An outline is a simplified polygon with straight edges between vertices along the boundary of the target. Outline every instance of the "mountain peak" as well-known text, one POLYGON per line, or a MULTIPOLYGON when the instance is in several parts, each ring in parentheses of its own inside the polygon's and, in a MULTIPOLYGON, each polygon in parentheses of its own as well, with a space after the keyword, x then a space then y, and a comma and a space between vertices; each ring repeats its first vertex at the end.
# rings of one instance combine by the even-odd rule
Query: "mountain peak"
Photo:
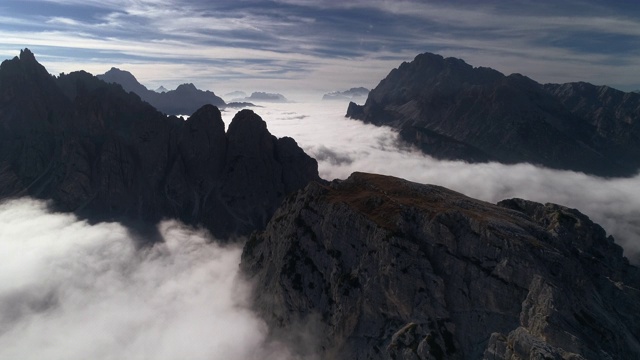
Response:
POLYGON ((267 129, 265 121, 261 117, 251 110, 247 109, 243 109, 236 114, 230 123, 228 133, 231 134, 238 132, 262 131, 267 129))
POLYGON ((139 82, 133 74, 127 71, 114 67, 102 75, 97 75, 97 78, 109 83, 116 83, 121 85, 125 91, 129 92, 133 92, 142 97, 140 98, 146 99, 145 94, 149 92, 147 88, 139 82))
POLYGON ((111 69, 101 76, 113 76, 126 77, 126 78, 135 80, 137 83, 137 80, 133 74, 131 72, 114 67, 111 67, 111 69))
POLYGON ((507 164, 527 162, 557 169, 579 171, 602 176, 631 176, 640 169, 640 147, 635 140, 640 130, 635 124, 640 98, 607 88, 584 83, 542 85, 522 74, 505 75, 496 70, 484 67, 474 67, 459 59, 424 53, 392 70, 370 93, 364 106, 350 105, 346 115, 376 125, 396 126, 402 139, 417 146, 426 153, 442 159, 457 159, 474 162, 495 161, 507 164))
MULTIPOLYGON (((190 107, 198 102, 202 105, 185 122, 156 110, 140 96, 125 92, 125 86, 107 85, 114 79, 101 81, 84 71, 53 77, 39 64, 28 60, 33 57, 29 51, 22 51, 21 57, 5 61, 0 66, 0 181, 0 199, 22 194, 52 200, 55 208, 64 211, 78 211, 80 215, 97 220, 120 220, 138 229, 138 222, 152 224, 164 217, 179 219, 189 224, 205 226, 214 236, 222 239, 248 234, 263 227, 286 194, 304 187, 309 180, 319 180, 316 162, 289 140, 280 141, 270 134, 258 114, 243 112, 230 128, 228 139, 219 109, 214 106, 217 100, 211 92, 200 92, 208 98, 190 93, 177 97, 154 93, 158 102, 175 108, 187 100, 190 107)), ((154 234, 145 235, 145 242, 159 240, 154 234)), ((130 74, 114 68, 107 75, 130 74)))
POLYGON ((193 83, 185 83, 180 85, 176 88, 176 91, 199 91, 193 83))
POLYGON ((26 48, 22 50, 21 49, 19 58, 23 61, 36 62, 35 55, 27 48, 26 48))

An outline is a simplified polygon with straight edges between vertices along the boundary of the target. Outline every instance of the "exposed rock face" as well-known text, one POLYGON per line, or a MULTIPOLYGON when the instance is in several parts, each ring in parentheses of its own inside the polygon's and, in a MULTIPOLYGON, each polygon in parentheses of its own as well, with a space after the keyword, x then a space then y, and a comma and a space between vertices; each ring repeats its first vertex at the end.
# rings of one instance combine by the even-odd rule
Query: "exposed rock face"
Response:
POLYGON ((538 164, 553 168, 579 171, 604 176, 629 176, 635 174, 640 167, 640 94, 626 93, 604 86, 599 87, 584 83, 542 85, 522 75, 514 74, 507 76, 488 68, 474 68, 461 60, 425 53, 395 69, 371 91, 364 106, 350 105, 346 116, 377 125, 390 125, 400 130, 400 136, 432 156, 445 159, 459 159, 473 162, 496 161, 508 164, 522 162, 538 164))
POLYGON ((622 255, 622 250, 603 229, 576 210, 552 204, 545 205, 518 199, 506 200, 495 206, 437 186, 422 185, 387 176, 355 173, 348 179, 325 185, 313 183, 285 200, 264 231, 253 235, 245 246, 241 267, 256 284, 256 307, 276 332, 294 331, 308 319, 320 319, 316 348, 299 350, 303 353, 316 352, 327 359, 636 359, 640 354, 640 276, 622 255))
POLYGON ((108 84, 85 72, 77 72, 55 78, 47 73, 27 49, 19 57, 3 62, 0 69, 0 198, 28 195, 53 200, 57 209, 76 212, 95 219, 137 220, 154 223, 164 217, 179 218, 187 223, 204 225, 215 235, 222 238, 248 234, 253 230, 262 228, 285 195, 303 187, 311 180, 319 180, 316 161, 307 156, 291 138, 277 139, 269 133, 259 116, 249 111, 240 112, 233 120, 226 134, 219 109, 209 104, 201 107, 186 121, 164 115, 132 93, 126 93, 120 86, 108 84))
POLYGON ((224 107, 225 103, 223 99, 217 96, 212 91, 203 91, 198 89, 192 84, 183 84, 174 90, 155 91, 147 89, 144 85, 140 84, 134 76, 129 72, 121 70, 116 68, 112 68, 104 74, 96 76, 100 79, 109 83, 115 83, 121 85, 123 89, 129 92, 133 92, 162 112, 173 115, 184 115, 191 114, 204 105, 210 104, 219 107, 224 107))

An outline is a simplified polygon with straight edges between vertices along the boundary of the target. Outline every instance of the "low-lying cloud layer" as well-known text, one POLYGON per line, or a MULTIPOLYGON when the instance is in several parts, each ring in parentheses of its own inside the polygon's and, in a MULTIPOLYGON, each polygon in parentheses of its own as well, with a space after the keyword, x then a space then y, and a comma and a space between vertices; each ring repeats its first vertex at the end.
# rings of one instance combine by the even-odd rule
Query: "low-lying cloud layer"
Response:
POLYGON ((256 359, 289 359, 286 349, 278 344, 266 342, 267 327, 249 308, 250 285, 239 276, 240 247, 216 245, 205 232, 188 228, 173 220, 160 223, 159 229, 165 241, 150 248, 136 249, 126 229, 115 222, 91 225, 68 214, 49 214, 43 202, 24 199, 0 204, 0 325, 0 359, 214 359, 227 360, 256 359))
POLYGON ((391 175, 422 183, 437 184, 492 203, 508 198, 519 197, 544 203, 551 202, 576 208, 604 227, 607 232, 615 237, 617 242, 625 248, 625 256, 640 264, 640 176, 626 179, 605 179, 574 172, 553 170, 534 166, 529 164, 505 165, 496 163, 470 164, 458 161, 440 161, 427 156, 405 144, 398 143, 396 134, 389 128, 370 125, 345 118, 347 103, 324 103, 318 104, 279 104, 255 109, 267 122, 270 131, 278 136, 291 136, 312 156, 318 160, 321 176, 326 179, 345 178, 355 171, 363 171, 391 175), (292 112, 307 116, 299 121, 291 120, 292 112))
MULTIPOLYGON (((0 204, 0 359, 203 359, 222 360, 293 359, 287 346, 267 339, 267 326, 250 308, 251 285, 239 274, 240 246, 220 246, 205 232, 189 228, 175 221, 164 221, 157 227, 164 242, 136 250, 137 241, 125 227, 115 223, 89 224, 70 214, 51 214, 42 201, 23 199, 0 204)), ((520 197, 541 202, 553 202, 577 208, 602 225, 625 249, 625 254, 637 263, 640 258, 640 177, 608 180, 577 173, 544 169, 530 165, 472 164, 435 160, 397 142, 395 133, 389 128, 375 127, 344 118, 346 104, 332 103, 267 104, 254 110, 267 121, 270 132, 278 136, 292 136, 310 154, 319 160, 321 174, 325 179, 346 178, 354 171, 366 171, 392 175, 423 183, 438 184, 493 203, 506 198, 520 197)), ((297 334, 281 334, 282 339, 306 338, 297 334)), ((303 324, 304 330, 313 333, 313 324, 303 324)), ((222 114, 227 122, 235 111, 222 114)), ((297 349, 301 345, 284 341, 297 349)))

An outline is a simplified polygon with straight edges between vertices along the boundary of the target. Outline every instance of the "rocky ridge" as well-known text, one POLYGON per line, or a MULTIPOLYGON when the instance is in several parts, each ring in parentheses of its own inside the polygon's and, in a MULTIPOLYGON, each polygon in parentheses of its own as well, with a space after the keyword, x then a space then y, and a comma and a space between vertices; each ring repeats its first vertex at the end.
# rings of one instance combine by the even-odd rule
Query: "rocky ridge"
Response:
POLYGON ((425 53, 393 70, 370 93, 364 106, 350 104, 346 116, 377 125, 387 125, 397 128, 402 139, 417 146, 426 153, 438 158, 463 160, 471 162, 497 161, 508 164, 527 162, 557 169, 580 171, 601 176, 632 176, 640 169, 640 95, 636 93, 625 93, 606 86, 597 86, 586 83, 552 84, 542 85, 520 74, 504 75, 490 68, 473 67, 458 59, 425 53))
POLYGON ((140 84, 136 78, 130 72, 114 68, 112 68, 104 74, 97 75, 97 78, 109 83, 113 83, 121 85, 125 91, 132 92, 136 94, 142 99, 164 113, 172 115, 186 115, 191 114, 201 107, 208 104, 218 107, 225 107, 226 105, 223 99, 217 96, 213 92, 200 90, 190 83, 180 85, 174 90, 155 91, 147 89, 144 85, 140 84))
POLYGON ((290 137, 278 139, 270 134, 264 121, 256 114, 248 110, 237 112, 226 133, 219 109, 211 105, 200 107, 187 121, 160 113, 133 93, 127 93, 118 85, 108 84, 85 72, 76 72, 58 77, 51 76, 26 48, 14 59, 4 61, 0 67, 0 199, 27 195, 52 200, 57 210, 76 212, 91 219, 154 222, 166 217, 179 219, 189 224, 204 226, 221 239, 248 234, 263 227, 286 194, 301 188, 310 180, 319 180, 316 161, 305 154, 290 137))
POLYGON ((302 356, 318 355, 323 359, 634 359, 640 356, 640 280, 638 269, 629 264, 621 249, 603 229, 577 210, 553 204, 541 204, 519 199, 506 200, 495 205, 473 199, 442 187, 418 184, 387 176, 355 173, 346 180, 325 184, 313 183, 287 198, 263 231, 253 235, 245 246, 240 267, 256 283, 255 306, 272 328, 274 338, 295 332, 294 347, 302 356), (302 330, 306 322, 314 322, 317 332, 304 337, 302 330))

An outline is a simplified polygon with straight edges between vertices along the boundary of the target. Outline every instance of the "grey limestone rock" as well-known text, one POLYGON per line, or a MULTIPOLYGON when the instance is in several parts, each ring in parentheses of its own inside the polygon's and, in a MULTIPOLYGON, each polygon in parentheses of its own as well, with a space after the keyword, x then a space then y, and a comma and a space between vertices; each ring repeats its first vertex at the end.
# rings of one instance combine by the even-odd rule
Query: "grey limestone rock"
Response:
POLYGON ((552 204, 540 204, 519 199, 508 200, 495 205, 470 198, 442 187, 418 184, 387 176, 355 173, 346 180, 333 182, 328 185, 313 183, 287 198, 276 212, 264 231, 254 234, 245 245, 241 266, 246 275, 255 281, 255 306, 278 335, 311 317, 319 318, 316 347, 300 350, 302 355, 315 354, 328 359, 634 359, 640 356, 640 279, 635 268, 622 255, 622 250, 603 229, 576 210, 552 204))

